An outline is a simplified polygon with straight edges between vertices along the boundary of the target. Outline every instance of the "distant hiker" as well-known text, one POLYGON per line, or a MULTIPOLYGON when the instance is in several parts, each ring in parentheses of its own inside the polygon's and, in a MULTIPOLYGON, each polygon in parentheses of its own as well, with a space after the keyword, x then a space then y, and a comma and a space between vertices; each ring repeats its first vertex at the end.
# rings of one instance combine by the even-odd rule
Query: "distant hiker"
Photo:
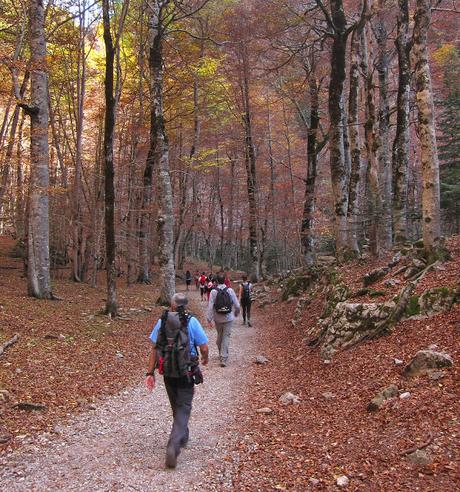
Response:
POLYGON ((208 277, 208 282, 206 286, 206 292, 208 303, 209 301, 211 292, 216 286, 216 281, 212 279, 214 278, 212 276, 208 277))
POLYGON ((194 279, 196 288, 197 291, 199 288, 199 286, 200 274, 198 270, 196 270, 194 275, 194 279))
POLYGON ((207 280, 204 272, 202 272, 202 273, 199 280, 200 290, 200 298, 202 302, 204 299, 205 292, 206 286, 206 280, 207 280))
POLYGON ((220 363, 221 367, 226 367, 228 360, 230 339, 233 321, 240 314, 240 305, 233 289, 226 287, 224 282, 225 278, 224 273, 217 273, 217 288, 211 291, 208 307, 207 316, 208 323, 212 327, 214 322, 217 333, 217 346, 219 351, 220 363))
POLYGON ((173 414, 173 424, 167 445, 165 465, 169 468, 175 468, 180 449, 186 445, 189 439, 189 431, 188 424, 191 411, 194 392, 194 385, 203 382, 203 378, 199 369, 198 346, 203 366, 208 363, 208 339, 199 321, 185 311, 185 306, 189 303, 187 297, 181 293, 176 293, 172 298, 170 311, 166 310, 154 326, 150 339, 153 344, 149 359, 145 382, 148 390, 152 391, 155 386, 155 367, 164 377, 165 386, 173 414))
POLYGON ((185 276, 186 286, 186 290, 189 291, 189 288, 191 284, 192 278, 191 272, 188 270, 187 269, 185 276))
POLYGON ((247 319, 248 326, 251 327, 252 325, 250 321, 252 297, 253 286, 248 280, 247 274, 242 276, 243 281, 239 289, 239 300, 241 305, 243 321, 243 325, 245 325, 247 319))
POLYGON ((228 271, 226 271, 225 274, 224 285, 225 283, 226 287, 231 287, 231 282, 228 271))

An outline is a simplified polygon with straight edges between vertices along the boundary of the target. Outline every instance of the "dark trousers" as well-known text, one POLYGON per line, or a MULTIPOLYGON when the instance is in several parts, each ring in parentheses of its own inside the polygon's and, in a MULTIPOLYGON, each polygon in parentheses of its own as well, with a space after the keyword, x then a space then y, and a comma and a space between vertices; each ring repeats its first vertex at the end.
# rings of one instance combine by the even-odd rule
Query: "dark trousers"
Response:
POLYGON ((251 306, 252 302, 250 300, 248 301, 242 300, 241 303, 242 312, 243 322, 246 322, 246 318, 249 322, 250 320, 251 306))
POLYGON ((184 445, 188 441, 189 435, 189 431, 188 424, 191 412, 194 392, 194 382, 190 383, 186 380, 174 378, 164 378, 165 385, 173 414, 173 424, 168 443, 168 447, 173 446, 177 455, 180 451, 180 447, 184 445))

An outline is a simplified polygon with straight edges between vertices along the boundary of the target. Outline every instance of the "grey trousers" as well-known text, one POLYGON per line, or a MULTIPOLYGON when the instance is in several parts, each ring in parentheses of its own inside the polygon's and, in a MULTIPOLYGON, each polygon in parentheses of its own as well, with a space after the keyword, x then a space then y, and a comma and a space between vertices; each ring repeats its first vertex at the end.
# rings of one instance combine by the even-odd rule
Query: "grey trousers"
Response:
POLYGON ((168 443, 168 447, 173 446, 177 456, 180 450, 180 447, 186 444, 189 438, 189 431, 188 424, 192 407, 192 403, 194 392, 194 383, 189 383, 183 380, 172 378, 165 378, 164 381, 173 414, 173 424, 168 443))
POLYGON ((217 345, 221 362, 227 362, 229 354, 229 348, 230 342, 231 332, 233 321, 227 322, 215 322, 217 333, 217 345))

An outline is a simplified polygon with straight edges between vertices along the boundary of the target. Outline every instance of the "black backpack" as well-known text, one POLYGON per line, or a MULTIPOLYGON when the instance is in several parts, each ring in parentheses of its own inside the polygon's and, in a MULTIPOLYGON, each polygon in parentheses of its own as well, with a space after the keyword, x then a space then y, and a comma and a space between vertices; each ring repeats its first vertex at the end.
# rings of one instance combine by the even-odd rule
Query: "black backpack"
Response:
POLYGON ((250 282, 246 282, 244 285, 244 282, 242 286, 243 288, 242 295, 241 297, 243 301, 247 302, 251 301, 251 286, 250 282))
POLYGON ((214 309, 217 313, 222 314, 229 314, 232 310, 233 302, 226 286, 224 289, 217 289, 217 294, 214 303, 214 309))
POLYGON ((156 344, 158 365, 160 374, 170 378, 177 378, 190 377, 192 369, 192 357, 190 351, 190 342, 188 328, 189 315, 187 315, 187 324, 183 325, 177 313, 170 314, 166 309, 161 318, 161 324, 156 344))

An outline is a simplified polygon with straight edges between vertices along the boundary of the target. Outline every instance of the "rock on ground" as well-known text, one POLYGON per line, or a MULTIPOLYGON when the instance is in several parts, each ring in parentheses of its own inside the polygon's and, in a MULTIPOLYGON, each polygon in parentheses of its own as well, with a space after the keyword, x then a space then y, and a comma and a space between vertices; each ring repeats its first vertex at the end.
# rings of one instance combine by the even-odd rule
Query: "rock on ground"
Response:
POLYGON ((403 375, 407 377, 411 377, 425 374, 434 370, 445 368, 453 366, 453 360, 450 355, 442 352, 438 352, 431 350, 420 350, 404 369, 403 375))

